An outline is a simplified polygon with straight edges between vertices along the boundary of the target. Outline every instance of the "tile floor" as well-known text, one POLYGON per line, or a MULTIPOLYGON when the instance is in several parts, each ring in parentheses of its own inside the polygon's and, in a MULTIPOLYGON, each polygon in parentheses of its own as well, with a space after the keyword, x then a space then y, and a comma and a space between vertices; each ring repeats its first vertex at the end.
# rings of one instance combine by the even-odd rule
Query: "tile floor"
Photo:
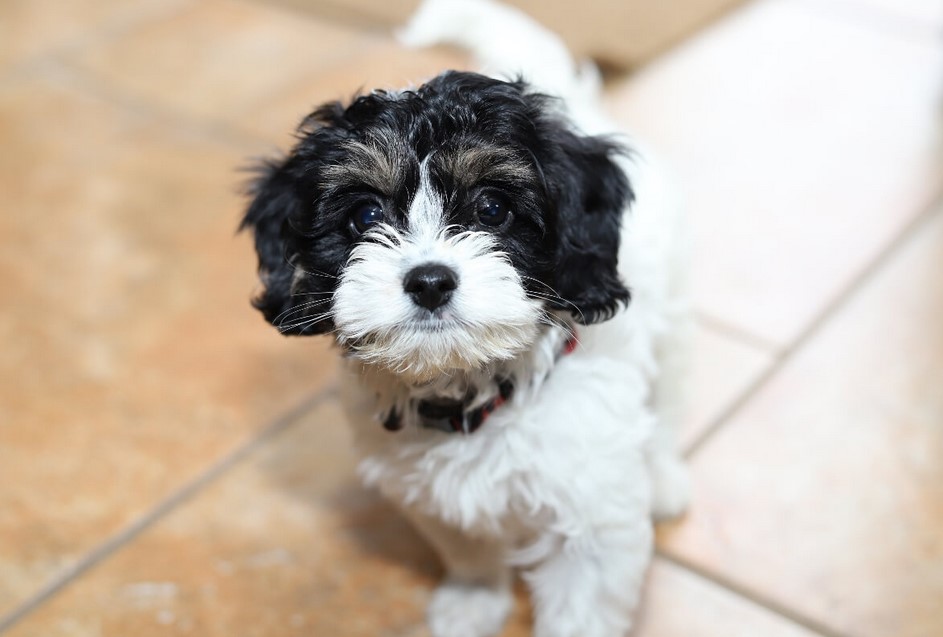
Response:
MULTIPOLYGON (((280 339, 246 304, 256 285, 248 238, 233 235, 241 207, 238 166, 287 142, 292 126, 312 103, 351 94, 360 86, 399 85, 466 62, 451 51, 406 52, 375 30, 249 0, 75 0, 14 0, 0 4, 0 288, 6 301, 0 310, 0 631, 15 636, 170 635, 424 636, 422 610, 439 569, 408 527, 353 479, 348 440, 332 391, 333 356, 324 342, 280 339)), ((693 271, 698 325, 692 404, 683 437, 695 476, 696 500, 686 519, 663 527, 636 636, 756 636, 933 637, 943 634, 943 92, 943 10, 936 0, 759 0, 740 9, 630 76, 614 80, 606 95, 614 114, 658 148, 684 184, 696 237, 693 271)), ((528 608, 522 594, 505 636, 528 635, 528 608)))

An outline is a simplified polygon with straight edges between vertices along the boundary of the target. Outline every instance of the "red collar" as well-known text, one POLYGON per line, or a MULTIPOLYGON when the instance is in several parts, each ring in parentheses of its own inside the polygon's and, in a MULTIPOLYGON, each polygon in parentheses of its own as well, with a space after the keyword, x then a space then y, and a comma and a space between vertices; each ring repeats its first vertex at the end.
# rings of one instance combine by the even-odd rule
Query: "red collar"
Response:
MULTIPOLYGON (((468 408, 467 401, 451 400, 425 400, 413 401, 420 425, 424 428, 450 433, 472 434, 480 428, 492 413, 510 400, 514 392, 514 384, 510 378, 499 378, 495 380, 497 387, 497 395, 482 405, 472 409, 468 408)), ((383 420, 383 427, 392 433, 403 428, 402 418, 395 405, 383 420)), ((558 356, 571 354, 580 343, 573 329, 565 342, 558 356)))

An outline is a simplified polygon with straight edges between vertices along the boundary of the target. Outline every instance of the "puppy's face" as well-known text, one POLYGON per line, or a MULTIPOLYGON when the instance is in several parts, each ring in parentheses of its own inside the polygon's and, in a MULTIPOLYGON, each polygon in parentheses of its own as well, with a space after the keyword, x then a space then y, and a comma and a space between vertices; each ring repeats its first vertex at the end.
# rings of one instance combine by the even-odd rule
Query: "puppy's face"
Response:
POLYGON ((457 369, 471 369, 511 357, 531 345, 549 310, 569 311, 578 322, 606 319, 630 296, 616 273, 621 213, 631 196, 626 177, 610 157, 618 150, 610 142, 573 133, 544 96, 529 93, 522 82, 503 82, 475 74, 449 72, 412 92, 374 94, 358 98, 347 107, 335 102, 319 108, 302 123, 299 142, 287 159, 269 165, 256 185, 243 225, 254 229, 265 291, 254 303, 284 334, 332 333, 353 356, 421 378, 457 369))

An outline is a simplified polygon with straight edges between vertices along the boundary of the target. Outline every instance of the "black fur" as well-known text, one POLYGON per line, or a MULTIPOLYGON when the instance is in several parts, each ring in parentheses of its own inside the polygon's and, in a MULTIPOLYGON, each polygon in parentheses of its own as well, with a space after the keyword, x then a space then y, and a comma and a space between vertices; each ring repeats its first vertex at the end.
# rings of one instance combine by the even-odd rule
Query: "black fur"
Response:
POLYGON ((566 302, 554 302, 554 308, 572 311, 576 320, 588 324, 611 318, 620 306, 628 303, 631 293, 619 278, 617 267, 621 223, 623 210, 633 197, 626 175, 610 158, 622 149, 609 141, 596 137, 581 137, 560 126, 552 143, 557 155, 555 160, 544 163, 544 172, 548 188, 557 204, 556 229, 556 255, 554 285, 557 292, 566 302))
POLYGON ((408 203, 418 184, 420 162, 434 150, 431 172, 437 188, 442 191, 449 222, 472 229, 492 231, 534 296, 546 296, 550 285, 560 297, 547 301, 548 307, 571 312, 576 320, 587 323, 608 319, 630 295, 616 271, 621 213, 633 197, 625 174, 612 160, 622 149, 606 139, 577 135, 557 113, 552 98, 529 92, 524 81, 504 82, 473 73, 446 72, 414 91, 395 94, 379 92, 356 98, 348 107, 336 102, 321 106, 299 126, 299 140, 288 159, 265 165, 241 227, 254 229, 264 291, 253 304, 285 334, 317 334, 332 330, 329 299, 355 242, 370 239, 351 232, 348 215, 365 198, 383 200, 388 222, 405 229, 408 203), (513 218, 507 227, 492 230, 476 224, 475 209, 478 198, 497 193, 511 202, 513 218), (459 175, 451 173, 457 165, 478 169, 459 175), (468 174, 482 174, 480 182, 468 184, 468 174), (475 157, 488 165, 473 166, 475 157))

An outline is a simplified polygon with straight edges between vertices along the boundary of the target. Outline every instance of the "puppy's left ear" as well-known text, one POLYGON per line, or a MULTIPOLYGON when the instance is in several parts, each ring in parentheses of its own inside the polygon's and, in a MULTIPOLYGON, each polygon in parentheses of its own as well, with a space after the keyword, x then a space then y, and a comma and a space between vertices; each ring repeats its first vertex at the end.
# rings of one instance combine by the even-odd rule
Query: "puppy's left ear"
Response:
POLYGON ((627 176, 613 158, 625 150, 618 145, 604 138, 578 135, 560 125, 556 133, 557 159, 544 168, 549 188, 557 204, 555 268, 555 290, 565 301, 554 305, 555 309, 568 310, 579 323, 590 324, 611 318, 621 305, 627 305, 631 294, 620 279, 617 268, 622 214, 634 198, 627 176))
POLYGON ((274 325, 285 335, 308 335, 324 333, 332 327, 329 319, 309 320, 312 313, 317 314, 317 304, 310 302, 311 298, 327 298, 331 288, 317 287, 332 279, 309 277, 296 278, 302 249, 298 244, 300 237, 299 233, 292 230, 292 220, 297 218, 303 207, 302 198, 296 190, 298 180, 292 158, 280 161, 266 162, 258 168, 259 175, 248 189, 252 199, 239 230, 253 230, 258 257, 259 274, 265 289, 253 301, 253 305, 262 312, 266 320, 274 325))

